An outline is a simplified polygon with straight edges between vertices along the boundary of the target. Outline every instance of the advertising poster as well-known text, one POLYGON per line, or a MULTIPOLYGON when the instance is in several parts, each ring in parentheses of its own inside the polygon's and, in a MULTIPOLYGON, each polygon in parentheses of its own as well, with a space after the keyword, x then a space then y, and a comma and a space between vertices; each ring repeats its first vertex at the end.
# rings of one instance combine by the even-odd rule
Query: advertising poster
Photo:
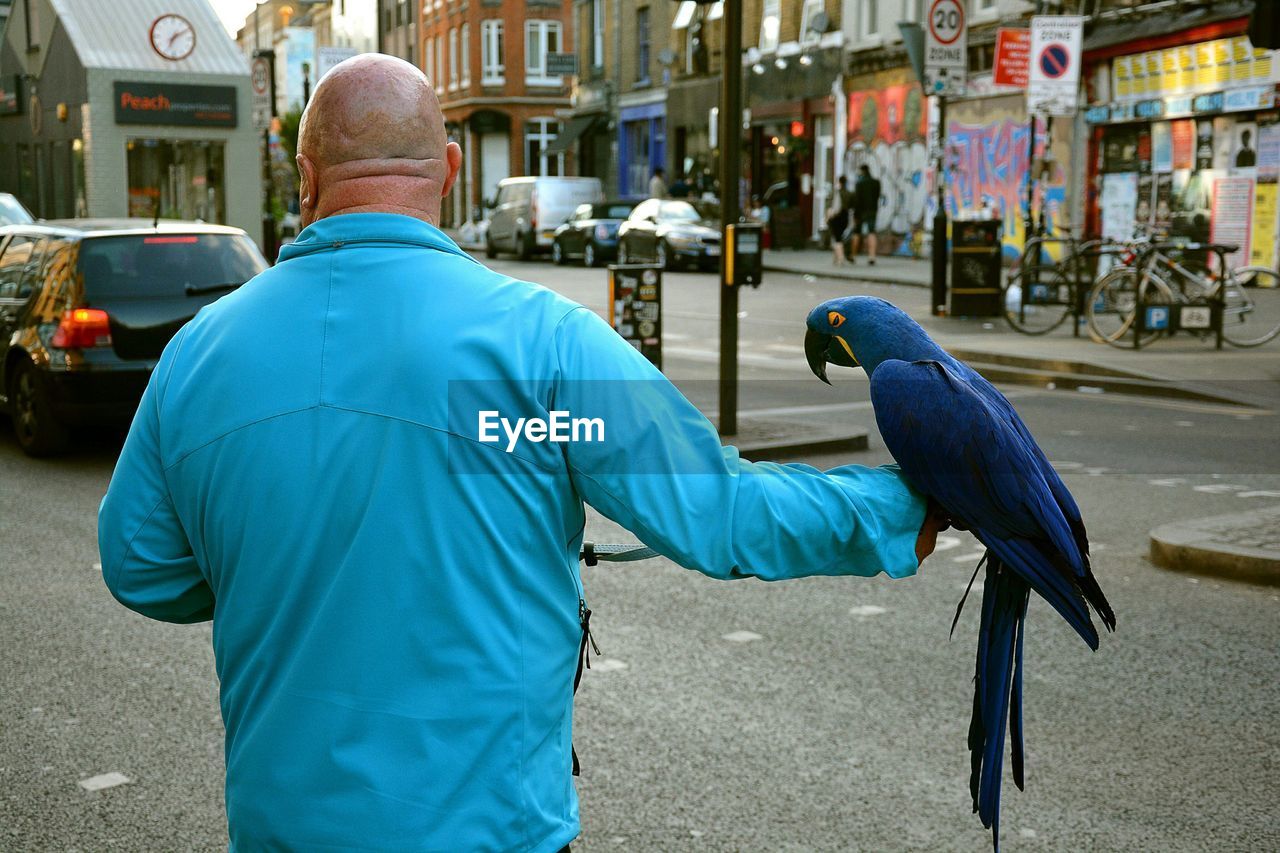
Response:
POLYGON ((1136 140, 1136 156, 1139 173, 1146 175, 1152 172, 1152 134, 1148 128, 1140 128, 1137 133, 1136 140))
POLYGON ((1206 170, 1214 168, 1214 122, 1208 118, 1196 122, 1195 159, 1194 166, 1195 170, 1206 170))
POLYGON ((1253 122, 1236 122, 1232 132, 1232 137, 1234 141, 1231 157, 1232 167, 1237 170, 1250 170, 1255 168, 1257 163, 1257 145, 1258 125, 1253 122))
POLYGON ((1138 191, 1138 175, 1134 173, 1104 174, 1100 204, 1102 238, 1125 242, 1133 236, 1133 226, 1135 217, 1138 191))
POLYGON ((1257 155, 1257 177, 1259 181, 1276 181, 1280 176, 1280 124, 1276 123, 1260 124, 1258 130, 1257 155))
POLYGON ((1156 176, 1156 198, 1154 218, 1155 227, 1162 231, 1168 231, 1172 223, 1173 174, 1161 174, 1156 176))
POLYGON ((1151 149, 1152 171, 1159 173, 1166 173, 1172 171, 1173 167, 1171 128, 1169 122, 1158 122, 1151 125, 1151 149))
POLYGON ((1170 122, 1172 163, 1174 170, 1189 169, 1194 165, 1195 139, 1195 124, 1193 120, 1187 119, 1170 122))
POLYGON ((1254 192, 1254 180, 1247 177, 1224 177, 1214 181, 1212 195, 1212 214, 1210 218, 1210 238, 1211 242, 1235 244, 1239 246, 1238 251, 1225 257, 1227 264, 1232 268, 1244 265, 1251 254, 1250 245, 1252 234, 1252 211, 1254 192))
POLYGON ((1277 183, 1266 183, 1256 185, 1253 213, 1254 217, 1249 258, 1249 263, 1253 265, 1263 265, 1274 268, 1276 264, 1277 196, 1277 183))
POLYGON ((1140 175, 1138 182, 1137 197, 1135 208, 1135 223, 1144 226, 1150 226, 1153 222, 1153 197, 1154 183, 1153 176, 1149 174, 1140 175))
POLYGON ((1213 152, 1211 168, 1220 171, 1229 170, 1233 164, 1233 151, 1235 144, 1234 119, 1227 116, 1219 116, 1214 118, 1212 123, 1213 133, 1213 152))

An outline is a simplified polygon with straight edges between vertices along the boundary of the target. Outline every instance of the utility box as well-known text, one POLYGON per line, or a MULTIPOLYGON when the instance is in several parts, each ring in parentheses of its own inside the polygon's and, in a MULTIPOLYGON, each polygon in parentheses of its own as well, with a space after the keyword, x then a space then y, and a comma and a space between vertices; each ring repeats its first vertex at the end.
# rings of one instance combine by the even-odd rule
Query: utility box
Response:
POLYGON ((726 269, 725 283, 730 286, 750 285, 758 288, 762 279, 763 224, 758 223, 736 223, 726 226, 724 253, 726 269))
POLYGON ((661 304, 662 270, 660 266, 647 264, 617 264, 608 266, 609 323, 620 335, 658 368, 662 370, 662 341, 661 304))
POLYGON ((985 220, 954 220, 952 224, 951 249, 951 270, 950 315, 977 317, 1000 316, 1002 312, 1001 276, 1002 268, 1002 221, 995 219, 985 220))

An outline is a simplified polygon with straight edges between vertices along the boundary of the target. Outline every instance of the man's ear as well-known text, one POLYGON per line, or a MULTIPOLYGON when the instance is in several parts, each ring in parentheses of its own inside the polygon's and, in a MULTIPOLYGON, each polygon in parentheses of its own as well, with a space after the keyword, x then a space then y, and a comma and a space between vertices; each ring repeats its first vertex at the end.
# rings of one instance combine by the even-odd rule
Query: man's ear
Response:
POLYGON ((314 165, 305 155, 299 154, 296 158, 300 178, 299 189, 299 207, 301 224, 304 228, 315 221, 315 215, 318 204, 319 189, 316 178, 317 171, 314 165))
POLYGON ((446 146, 445 157, 447 172, 443 185, 441 196, 447 196, 452 188, 461 168, 463 156, 459 145, 455 142, 449 142, 446 146))

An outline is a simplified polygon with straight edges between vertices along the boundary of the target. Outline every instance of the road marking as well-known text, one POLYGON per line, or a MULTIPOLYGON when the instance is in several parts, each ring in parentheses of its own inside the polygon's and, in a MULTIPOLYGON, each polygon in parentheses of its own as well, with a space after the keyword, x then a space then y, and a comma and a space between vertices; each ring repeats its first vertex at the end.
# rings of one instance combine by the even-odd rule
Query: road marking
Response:
MULTIPOLYGON (((780 369, 804 370, 807 374, 810 370, 803 358, 783 358, 742 351, 737 359, 742 364, 780 369)), ((663 349, 667 355, 697 362, 718 363, 720 359, 719 352, 700 348, 678 346, 672 347, 668 346, 663 349)), ((855 372, 866 382, 865 371, 859 370, 855 372)), ((853 375, 855 371, 850 371, 848 375, 853 375)))
POLYGON ((1051 461, 1050 464, 1055 470, 1060 471, 1076 470, 1084 467, 1083 463, 1066 461, 1051 461))
POLYGON ((1105 473, 1111 472, 1114 470, 1107 467, 1086 467, 1084 470, 1088 476, 1099 476, 1105 473))
POLYGON ((1257 497, 1280 498, 1280 491, 1274 490, 1251 490, 1247 491, 1238 492, 1236 496, 1240 498, 1252 498, 1257 497))
POLYGON ((1212 494, 1220 494, 1245 491, 1247 487, 1239 485, 1229 484, 1210 484, 1206 485, 1193 486, 1193 489, 1198 492, 1212 494))
POLYGON ((954 563, 968 563, 982 558, 986 553, 985 550, 979 551, 951 558, 954 563))
POLYGON ((98 791, 133 782, 129 777, 117 772, 109 772, 78 781, 79 786, 88 791, 98 791))
POLYGON ((1083 435, 1083 432, 1079 430, 1064 430, 1061 434, 1065 436, 1069 436, 1074 437, 1083 435))
POLYGON ((1163 478, 1161 479, 1153 479, 1148 481, 1148 484, 1160 487, 1174 487, 1188 482, 1183 478, 1163 478))
POLYGON ((1037 837, 1037 832, 1033 829, 1027 828, 1023 828, 1019 830, 1019 835, 1024 838, 1033 839, 1037 837))
POLYGON ((1141 428, 1137 425, 1133 424, 1127 424, 1122 428, 1126 431, 1137 431, 1141 428))
POLYGON ((858 605, 853 607, 849 610, 850 615, 861 617, 876 616, 888 612, 886 608, 875 605, 858 605))
POLYGON ((753 632, 744 630, 740 630, 723 635, 722 639, 733 642, 737 642, 744 643, 763 639, 762 636, 753 632))
POLYGON ((671 332, 664 332, 662 336, 663 340, 682 341, 688 340, 692 337, 686 334, 671 332))
POLYGON ((1179 420, 1174 422, 1176 426, 1181 427, 1192 427, 1195 425, 1193 421, 1179 420))
POLYGON ((939 535, 934 549, 935 553, 952 549, 961 545, 962 541, 959 537, 944 535, 939 535))
POLYGON ((599 658, 590 664, 590 669, 597 672, 607 672, 623 670, 629 666, 621 660, 609 658, 599 658))
POLYGON ((97 572, 101 572, 102 567, 100 562, 96 562, 92 564, 92 570, 97 572))

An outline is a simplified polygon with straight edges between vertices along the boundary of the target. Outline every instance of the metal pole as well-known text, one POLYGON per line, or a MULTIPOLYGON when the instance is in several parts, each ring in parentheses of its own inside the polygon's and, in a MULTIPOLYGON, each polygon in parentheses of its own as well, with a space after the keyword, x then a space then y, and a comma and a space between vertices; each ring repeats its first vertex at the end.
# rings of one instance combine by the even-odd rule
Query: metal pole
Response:
POLYGON ((722 68, 722 90, 719 137, 721 172, 721 213, 722 247, 720 269, 721 286, 720 313, 719 416, 719 430, 722 435, 737 434, 738 298, 737 288, 727 278, 728 225, 738 222, 740 201, 739 195, 740 153, 742 133, 741 75, 742 37, 742 0, 725 0, 723 22, 725 29, 722 68))
POLYGON ((944 316, 947 312, 947 214, 945 208, 945 176, 947 128, 946 121, 946 97, 939 95, 938 155, 935 170, 937 206, 933 223, 932 258, 931 307, 933 316, 944 316))

